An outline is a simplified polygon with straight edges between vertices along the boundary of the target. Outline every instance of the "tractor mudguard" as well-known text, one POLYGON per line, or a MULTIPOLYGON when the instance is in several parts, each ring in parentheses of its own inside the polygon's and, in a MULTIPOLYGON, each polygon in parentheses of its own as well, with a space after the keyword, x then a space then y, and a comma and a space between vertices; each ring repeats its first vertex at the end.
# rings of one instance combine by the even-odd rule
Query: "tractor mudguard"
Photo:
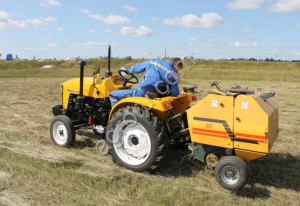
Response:
POLYGON ((142 106, 144 109, 151 110, 155 115, 161 119, 165 115, 166 111, 167 111, 173 108, 175 109, 176 114, 183 112, 188 108, 191 102, 196 101, 197 101, 196 95, 192 93, 188 93, 182 92, 179 96, 175 97, 169 96, 161 98, 157 98, 151 99, 148 97, 131 97, 125 98, 118 102, 112 109, 109 116, 109 120, 111 119, 112 115, 120 109, 127 106, 138 105, 142 106))

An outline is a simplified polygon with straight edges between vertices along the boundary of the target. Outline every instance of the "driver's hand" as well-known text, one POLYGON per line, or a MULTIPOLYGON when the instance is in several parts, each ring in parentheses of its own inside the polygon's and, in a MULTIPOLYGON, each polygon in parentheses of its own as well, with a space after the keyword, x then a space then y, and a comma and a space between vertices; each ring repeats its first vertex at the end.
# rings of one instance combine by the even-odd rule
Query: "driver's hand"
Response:
POLYGON ((127 69, 128 74, 132 74, 129 68, 128 71, 127 69))

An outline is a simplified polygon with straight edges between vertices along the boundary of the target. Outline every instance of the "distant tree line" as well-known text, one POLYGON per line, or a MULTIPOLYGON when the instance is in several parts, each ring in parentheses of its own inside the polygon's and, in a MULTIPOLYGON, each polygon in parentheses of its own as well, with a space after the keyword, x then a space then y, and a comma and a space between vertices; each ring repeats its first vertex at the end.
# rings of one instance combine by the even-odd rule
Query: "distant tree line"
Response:
POLYGON ((261 59, 251 58, 250 59, 240 58, 234 59, 236 58, 231 58, 230 61, 259 61, 274 62, 300 62, 300 60, 294 60, 288 61, 290 60, 282 60, 280 59, 276 60, 272 58, 261 59))

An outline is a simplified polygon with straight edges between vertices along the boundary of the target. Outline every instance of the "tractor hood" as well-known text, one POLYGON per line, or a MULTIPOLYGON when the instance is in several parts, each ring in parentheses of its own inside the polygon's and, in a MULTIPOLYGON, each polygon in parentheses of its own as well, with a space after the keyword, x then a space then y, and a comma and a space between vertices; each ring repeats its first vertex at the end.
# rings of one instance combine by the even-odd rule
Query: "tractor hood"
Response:
MULTIPOLYGON (((112 91, 122 89, 130 89, 132 86, 128 82, 126 86, 122 86, 122 81, 115 81, 115 84, 114 81, 115 79, 120 77, 117 75, 115 75, 108 78, 98 77, 100 78, 88 77, 83 78, 83 96, 86 97, 101 98, 105 98, 109 97, 109 93, 112 91)), ((64 108, 67 108, 68 103, 70 95, 71 94, 79 95, 80 91, 80 78, 74 78, 76 79, 71 79, 67 81, 62 84, 63 100, 63 104, 64 108)))

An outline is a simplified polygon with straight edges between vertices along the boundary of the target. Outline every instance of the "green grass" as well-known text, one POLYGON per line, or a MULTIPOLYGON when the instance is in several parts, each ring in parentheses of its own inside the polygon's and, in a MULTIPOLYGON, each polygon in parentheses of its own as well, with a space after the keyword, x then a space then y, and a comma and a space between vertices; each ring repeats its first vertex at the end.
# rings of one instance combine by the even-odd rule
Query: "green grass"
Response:
MULTIPOLYGON (((222 60, 214 61, 198 60, 195 65, 190 61, 186 62, 192 70, 190 72, 186 67, 182 70, 186 76, 181 78, 183 83, 194 83, 198 81, 199 77, 204 80, 231 80, 254 81, 261 81, 265 80, 270 81, 279 81, 298 82, 300 78, 300 68, 297 64, 297 62, 251 62, 243 61, 239 62, 235 61, 228 61, 222 60)), ((39 78, 74 78, 79 76, 79 66, 77 65, 77 61, 53 61, 45 61, 41 62, 37 61, 0 61, 0 69, 1 73, 0 78, 30 78, 34 77, 39 78), (54 68, 46 69, 39 69, 45 65, 54 65, 54 68)), ((91 76, 92 72, 95 67, 100 67, 100 72, 103 77, 107 69, 107 61, 104 59, 99 60, 95 59, 96 60, 87 60, 86 63, 85 76, 91 76)), ((117 70, 122 66, 129 68, 138 62, 142 62, 146 60, 130 60, 132 61, 117 59, 113 59, 111 63, 112 72, 116 74, 117 70)))

